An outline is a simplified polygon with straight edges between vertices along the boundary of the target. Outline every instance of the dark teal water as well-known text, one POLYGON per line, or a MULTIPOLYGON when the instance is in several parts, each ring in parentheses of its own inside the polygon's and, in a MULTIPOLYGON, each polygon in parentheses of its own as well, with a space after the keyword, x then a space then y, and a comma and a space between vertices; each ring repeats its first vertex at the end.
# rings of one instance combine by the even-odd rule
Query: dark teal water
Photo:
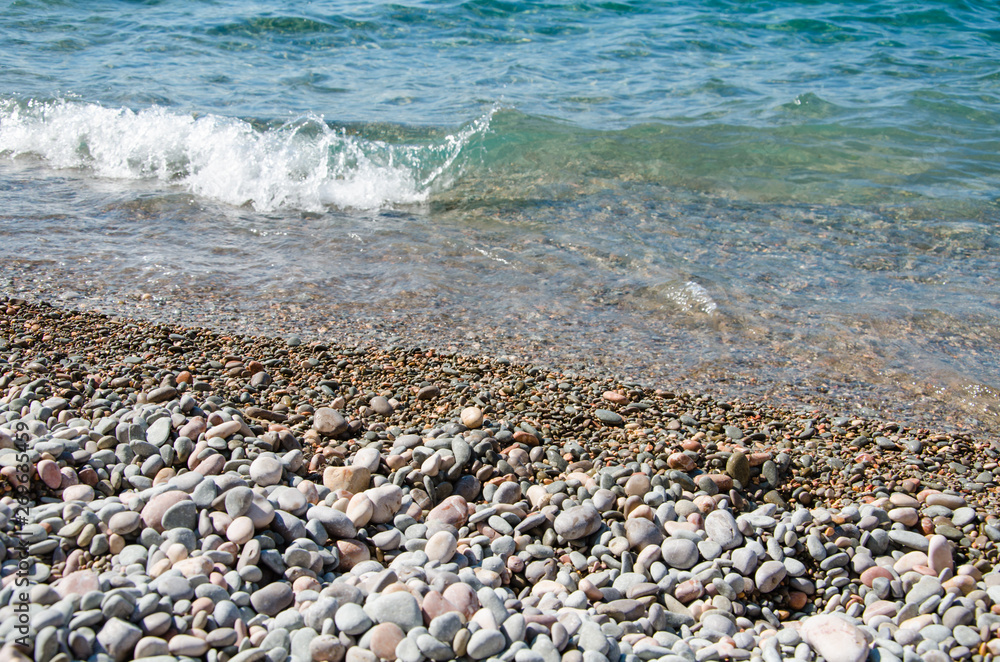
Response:
POLYGON ((7 290, 151 316, 196 319, 199 311, 243 329, 404 338, 560 364, 579 363, 642 381, 807 404, 996 429, 1000 407, 1000 208, 1000 9, 987 2, 699 2, 677 2, 0 2, 0 275, 7 290))

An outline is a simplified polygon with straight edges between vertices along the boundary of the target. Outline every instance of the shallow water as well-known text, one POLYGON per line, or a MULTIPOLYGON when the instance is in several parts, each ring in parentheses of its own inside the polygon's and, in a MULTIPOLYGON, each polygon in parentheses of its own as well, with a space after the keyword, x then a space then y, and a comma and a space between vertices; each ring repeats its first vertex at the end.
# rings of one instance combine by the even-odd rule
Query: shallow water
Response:
POLYGON ((509 3, 270 3, 98 3, 85 9, 54 2, 14 2, 4 8, 0 47, 0 273, 6 290, 88 307, 249 331, 441 345, 619 374, 628 379, 723 394, 767 397, 798 406, 820 404, 848 414, 874 411, 930 424, 996 430, 1000 414, 1000 246, 998 97, 1000 18, 986 3, 843 2, 509 3))

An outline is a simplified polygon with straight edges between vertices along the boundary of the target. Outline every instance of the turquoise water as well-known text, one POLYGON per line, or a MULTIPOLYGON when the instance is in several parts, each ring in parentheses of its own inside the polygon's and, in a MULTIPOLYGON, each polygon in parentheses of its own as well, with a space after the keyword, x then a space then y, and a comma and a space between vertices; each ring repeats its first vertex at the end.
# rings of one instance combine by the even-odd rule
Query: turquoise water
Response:
POLYGON ((998 234, 1000 175, 1000 10, 987 2, 698 2, 677 2, 7 2, 0 5, 0 265, 5 289, 95 307, 169 318, 229 320, 248 330, 393 337, 614 371, 633 380, 859 411, 869 409, 956 426, 995 427, 1000 409, 1000 240, 998 234))

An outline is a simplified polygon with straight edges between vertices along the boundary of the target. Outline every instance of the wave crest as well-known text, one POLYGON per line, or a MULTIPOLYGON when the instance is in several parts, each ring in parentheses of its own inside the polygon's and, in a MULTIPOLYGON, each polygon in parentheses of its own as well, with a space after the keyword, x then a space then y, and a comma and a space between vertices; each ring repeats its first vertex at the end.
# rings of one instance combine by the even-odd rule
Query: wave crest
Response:
POLYGON ((56 168, 82 168, 107 179, 154 179, 183 188, 191 193, 234 205, 248 205, 261 212, 292 208, 318 212, 330 206, 364 209, 423 202, 435 187, 448 187, 459 165, 457 160, 470 141, 488 130, 494 110, 444 139, 401 144, 349 135, 345 129, 330 127, 321 117, 307 116, 281 125, 260 128, 244 120, 216 115, 195 116, 157 107, 140 110, 106 108, 97 104, 71 101, 0 100, 0 155, 11 157, 34 155, 56 168))

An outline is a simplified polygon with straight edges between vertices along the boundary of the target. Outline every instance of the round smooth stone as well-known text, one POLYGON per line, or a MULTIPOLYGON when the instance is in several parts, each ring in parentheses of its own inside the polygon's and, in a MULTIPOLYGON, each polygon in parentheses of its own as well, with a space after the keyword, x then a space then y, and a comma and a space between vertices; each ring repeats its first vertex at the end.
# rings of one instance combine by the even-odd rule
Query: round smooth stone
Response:
POLYGON ((749 484, 750 476, 750 465, 747 457, 742 451, 734 451, 731 455, 726 464, 726 473, 735 480, 745 487, 749 484))
POLYGON ((338 540, 336 544, 340 558, 339 570, 344 571, 348 571, 360 563, 370 560, 371 556, 367 545, 359 540, 353 539, 345 539, 343 540, 338 540))
POLYGON ((282 582, 275 582, 259 589, 250 596, 250 603, 258 613, 270 616, 275 616, 292 604, 294 597, 292 588, 289 584, 282 582))
POLYGON ((62 475, 57 463, 48 459, 37 462, 36 469, 41 480, 51 489, 57 489, 61 486, 62 480, 62 475))
POLYGON ((362 467, 366 468, 373 474, 377 472, 381 462, 381 454, 377 448, 367 447, 359 449, 352 461, 352 466, 357 467, 362 467))
POLYGON ((258 486, 265 487, 278 484, 281 480, 283 469, 280 461, 276 458, 265 455, 261 455, 254 460, 250 466, 250 477, 258 486))
POLYGON ((309 658, 314 662, 339 662, 345 658, 344 644, 337 637, 326 634, 322 634, 308 641, 309 653, 309 658))
POLYGON ((643 497, 648 493, 651 487, 651 483, 650 479, 646 474, 639 472, 629 477, 624 487, 625 496, 638 496, 643 497))
POLYGON ((731 549, 743 544, 743 536, 733 515, 727 510, 720 509, 709 513, 705 518, 705 530, 710 539, 717 543, 725 550, 731 549))
POLYGON ((590 502, 579 506, 572 507, 564 511, 557 516, 554 523, 555 532, 567 540, 576 540, 587 536, 595 532, 600 526, 602 521, 599 513, 590 502))
POLYGON ((112 516, 108 522, 108 528, 110 533, 125 536, 138 530, 141 525, 141 517, 138 512, 128 511, 123 511, 112 516))
MULTIPOLYGON (((308 509, 307 516, 308 520, 317 520, 333 539, 353 539, 357 534, 356 524, 352 519, 349 512, 345 513, 337 509, 322 505, 318 505, 308 509)), ((351 501, 359 498, 364 499, 364 495, 355 495, 351 501)))
POLYGON ((786 567, 782 562, 770 560, 763 563, 757 570, 754 579, 756 585, 759 591, 763 593, 768 593, 777 588, 777 587, 785 577, 787 573, 786 567))
POLYGON ((361 634, 368 631, 373 625, 372 619, 367 615, 362 607, 354 603, 346 603, 337 610, 335 617, 335 624, 339 630, 353 636, 361 634))
POLYGON ((388 399, 383 396, 375 396, 369 400, 369 406, 379 415, 388 417, 394 413, 394 408, 388 399))
POLYGON ((370 640, 369 642, 370 650, 381 659, 390 660, 396 660, 396 649, 399 644, 405 637, 403 630, 395 623, 387 622, 374 626, 370 631, 370 640))
POLYGON ((82 484, 72 485, 65 488, 62 495, 64 502, 80 501, 89 503, 94 500, 95 492, 91 486, 82 484))
POLYGON ((208 644, 205 640, 195 636, 179 634, 172 637, 168 642, 169 652, 173 655, 191 657, 199 657, 205 654, 209 648, 208 644))
POLYGON ((450 531, 439 531, 434 534, 428 540, 424 550, 430 560, 442 563, 446 563, 451 560, 455 553, 457 548, 457 539, 450 531))
POLYGON ((474 406, 463 408, 460 415, 463 425, 470 429, 477 429, 482 426, 484 419, 482 410, 474 406))
POLYGON ((165 576, 160 578, 157 584, 158 592, 176 602, 180 600, 186 600, 191 599, 194 595, 194 591, 186 577, 178 576, 165 576))
POLYGON ((624 526, 627 540, 631 548, 640 551, 649 546, 658 546, 663 542, 664 536, 662 532, 658 526, 650 520, 640 517, 632 517, 627 519, 624 526))
POLYGON ((227 538, 232 542, 238 545, 244 545, 252 539, 255 533, 255 528, 251 519, 245 516, 241 516, 234 519, 226 531, 227 538))
POLYGON ((684 538, 670 538, 661 543, 661 558, 669 567, 684 570, 688 570, 698 563, 699 557, 699 551, 697 545, 691 540, 684 538))
POLYGON ((403 538, 403 534, 397 529, 393 528, 376 534, 372 537, 372 541, 376 548, 385 551, 391 551, 397 549, 402 544, 403 538))
POLYGON ((503 634, 497 630, 481 629, 473 633, 466 647, 466 654, 471 658, 475 660, 485 659, 494 655, 502 651, 506 645, 506 641, 503 634))
POLYGON ((403 495, 401 488, 395 484, 387 483, 375 488, 370 489, 364 492, 365 496, 371 501, 373 508, 370 521, 378 524, 390 522, 401 507, 403 495))

